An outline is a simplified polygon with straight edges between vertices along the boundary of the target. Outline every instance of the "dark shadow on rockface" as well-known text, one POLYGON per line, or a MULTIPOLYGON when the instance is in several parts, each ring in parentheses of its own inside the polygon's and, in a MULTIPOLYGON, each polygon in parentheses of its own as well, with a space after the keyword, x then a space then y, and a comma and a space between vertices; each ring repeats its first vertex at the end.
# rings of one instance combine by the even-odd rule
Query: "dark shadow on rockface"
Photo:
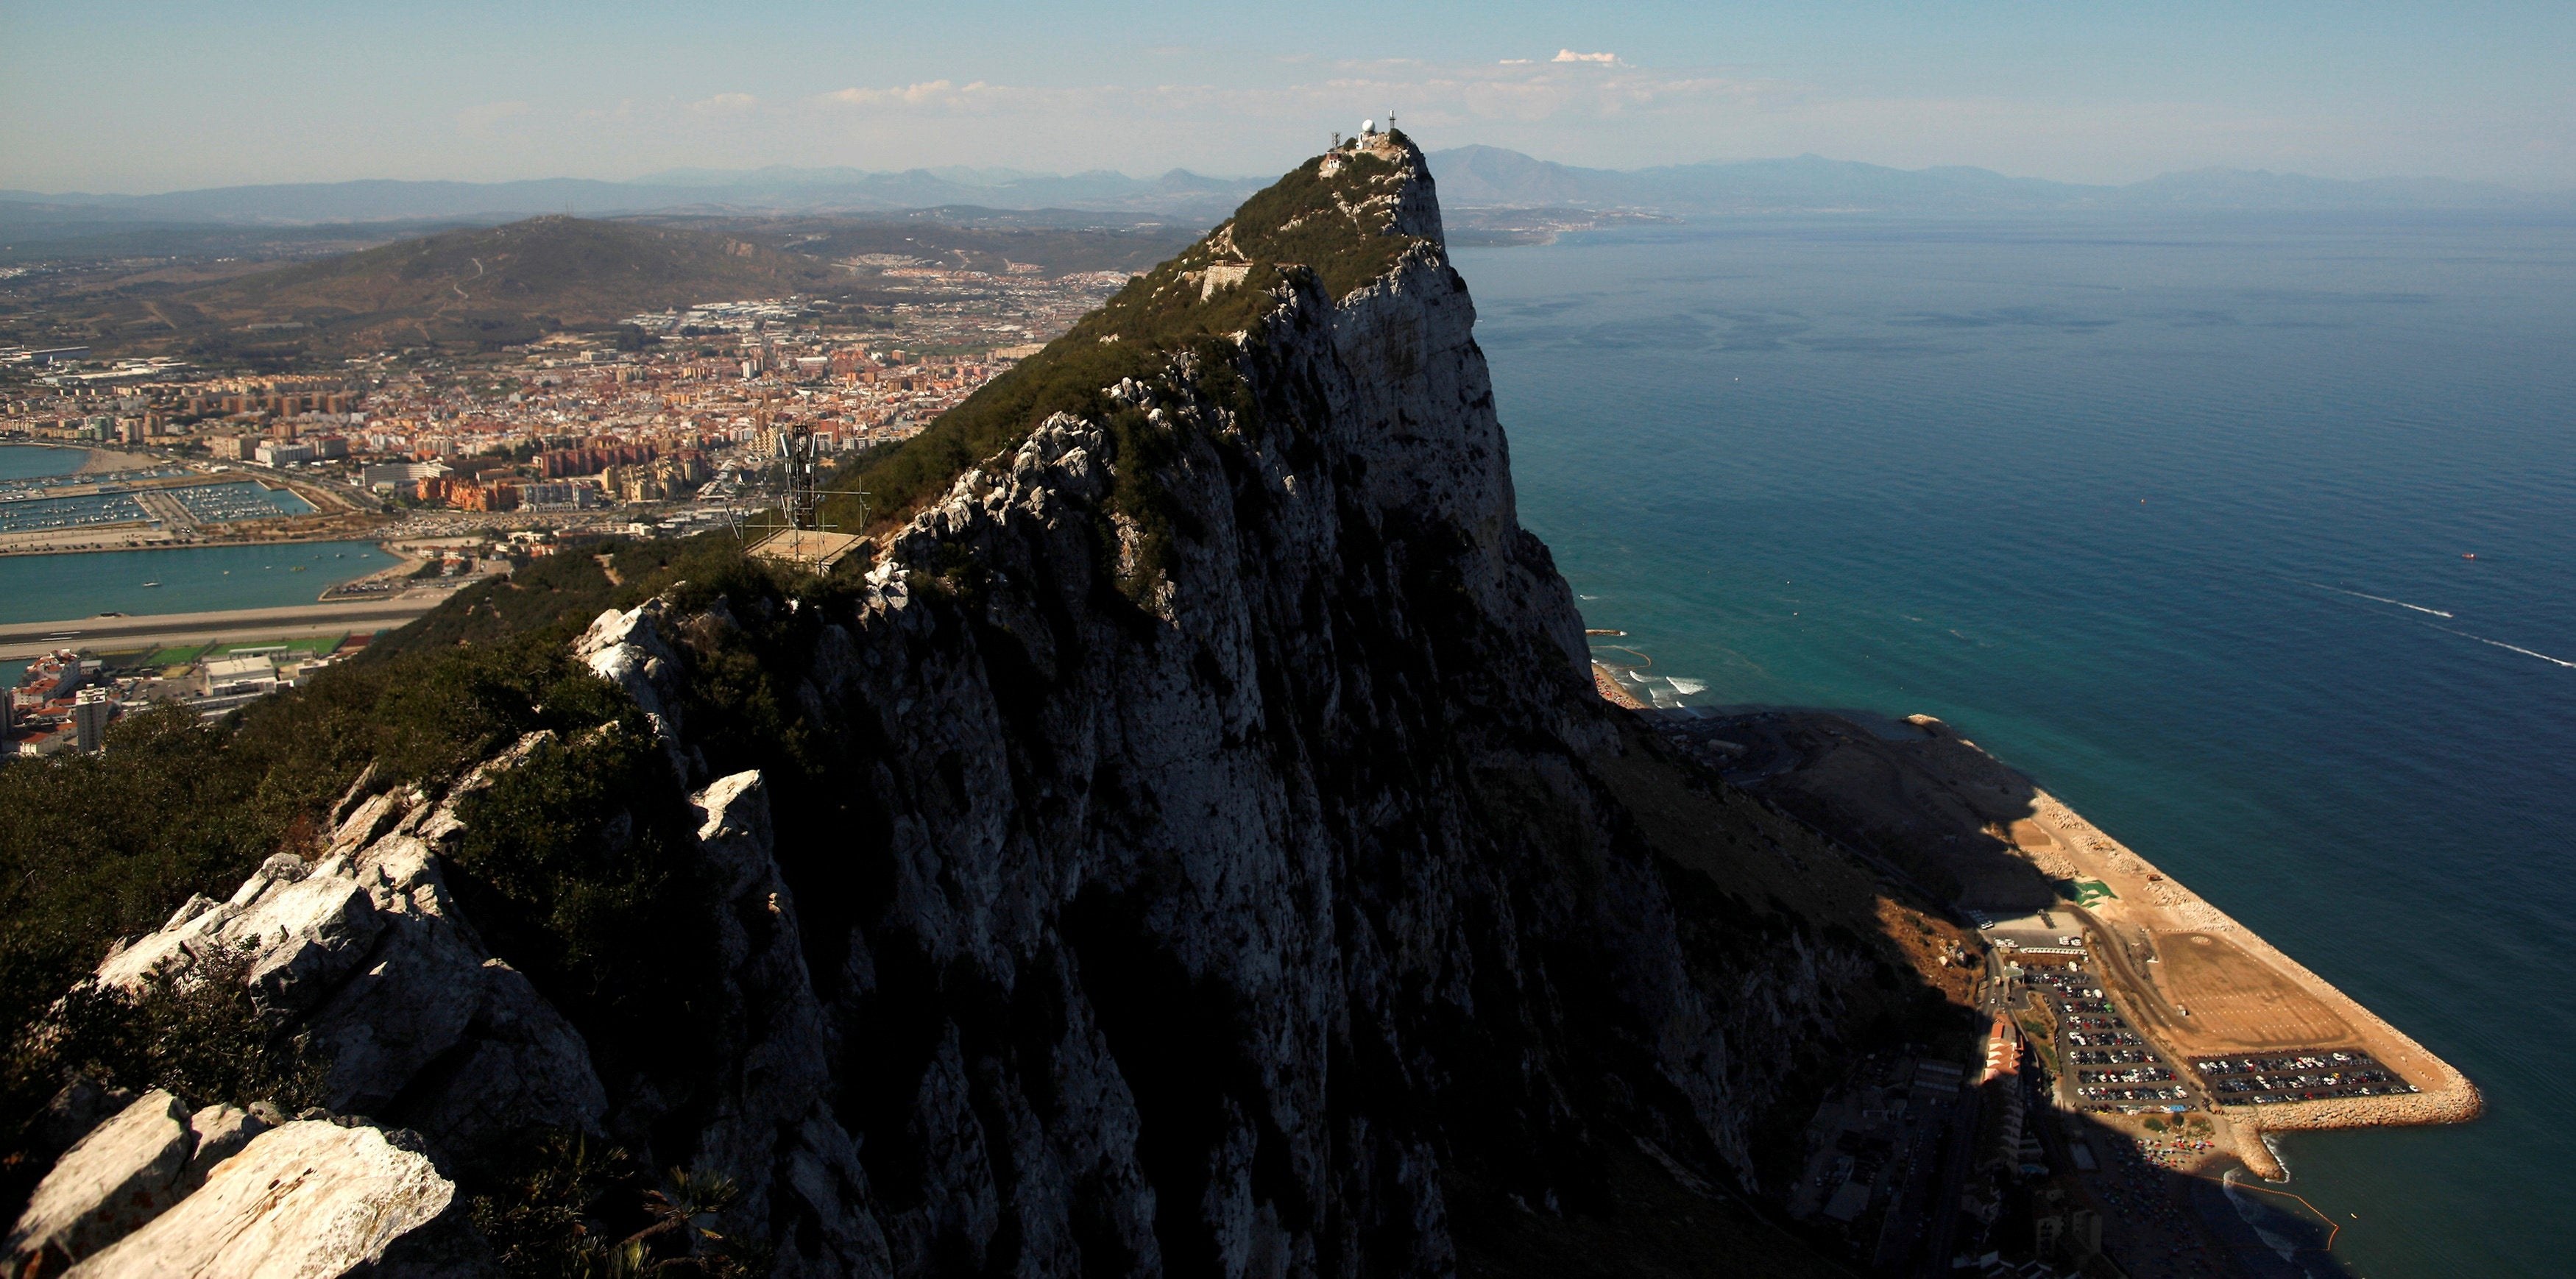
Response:
MULTIPOLYGON (((1698 988, 1720 993, 1717 1015, 1730 1026, 1761 1027, 1764 1001, 1783 998, 1782 957, 1810 952, 1850 957, 1851 967, 1833 983, 1834 1026, 1816 1028, 1780 1072, 1789 1084, 1765 1100, 1746 1132, 1749 1177, 1740 1178, 1691 1135, 1638 1124, 1656 1108, 1615 1101, 1604 1110, 1630 1119, 1595 1120, 1585 1142, 1591 1183, 1576 1196, 1540 1195, 1509 1183, 1487 1160, 1465 1159, 1445 1179, 1463 1273, 1475 1276, 1871 1274, 1872 1252, 1837 1233, 1788 1220, 1788 1194, 1804 1160, 1802 1137, 1820 1099, 1862 1054, 1922 1051, 1965 1062, 1976 1043, 1964 969, 1937 962, 1966 937, 1935 902, 1836 849, 1813 832, 1720 779, 1714 766, 1658 738, 1645 722, 1623 717, 1621 747, 1587 761, 1633 837, 1650 850, 1682 930, 1680 944, 1698 988)), ((1737 1050, 1758 1057, 1790 1038, 1747 1034, 1737 1050)), ((1650 1095, 1661 1082, 1612 1076, 1607 1087, 1650 1095)))
POLYGON ((1855 851, 1882 861, 1935 899, 1965 909, 2009 917, 2048 907, 2069 886, 2054 884, 2014 850, 2014 840, 2047 841, 2048 834, 2031 824, 2038 790, 2033 781, 1973 747, 1936 721, 1924 724, 1856 711, 1794 708, 1726 708, 1712 718, 1660 717, 1655 728, 1669 743, 1718 767, 1724 777, 1855 851))
MULTIPOLYGON (((2166 1112, 2167 1099, 2148 1099, 2091 1113, 2062 1109, 2052 1100, 2060 1071, 2111 1062, 2062 1062, 2047 1003, 2027 980, 1985 985, 1984 1008, 2005 1012, 2030 1044, 2019 1074, 1978 1089, 1966 1152, 1945 1146, 1945 1158, 1965 1159, 1947 1256, 1935 1256, 1931 1239, 1880 1238, 1874 1274, 1947 1274, 1950 1257, 1997 1252, 2005 1263, 2039 1260, 2070 1270, 2098 1251, 2130 1276, 2236 1276, 2245 1279, 2331 1278, 2349 1273, 2330 1251, 2336 1225, 2286 1187, 2262 1182, 2229 1160, 2195 1172, 2212 1132, 2207 1109, 2166 1112)), ((2052 879, 2033 864, 2066 835, 2039 822, 2038 786, 1938 724, 1839 710, 1737 707, 1709 713, 1650 710, 1638 718, 1669 752, 1698 761, 1854 858, 1930 899, 2000 919, 2061 920, 2067 933, 2098 933, 2098 920, 2068 904, 2093 891, 2077 878, 2052 879)), ((1846 1077, 1831 1099, 1884 1107, 1917 1105, 1921 1078, 1893 1078, 1871 1091, 1846 1077)), ((1980 973, 1998 979, 2025 971, 2008 960, 2069 962, 2079 956, 1985 951, 1970 937, 1980 973)), ((1891 1153, 1851 1130, 1848 1155, 1865 1160, 1891 1153)))

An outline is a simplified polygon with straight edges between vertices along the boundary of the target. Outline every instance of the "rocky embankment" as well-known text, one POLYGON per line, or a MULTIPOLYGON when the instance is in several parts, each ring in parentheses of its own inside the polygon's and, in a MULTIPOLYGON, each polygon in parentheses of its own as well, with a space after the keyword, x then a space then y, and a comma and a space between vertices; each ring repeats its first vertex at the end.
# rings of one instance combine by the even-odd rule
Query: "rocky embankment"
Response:
MULTIPOLYGON (((1170 352, 1160 375, 1105 387, 1106 412, 1050 416, 891 535, 864 585, 667 596, 597 620, 578 651, 645 711, 696 820, 693 890, 709 921, 711 997, 670 1021, 696 1073, 676 1080, 619 1067, 465 918, 447 865, 477 792, 544 744, 530 740, 445 788, 359 782, 310 857, 278 857, 226 902, 196 901, 101 966, 110 982, 187 967, 222 945, 244 948, 259 1001, 327 1054, 326 1101, 306 1117, 212 1115, 142 1096, 90 1129, 43 1183, 13 1246, 121 1274, 235 1237, 304 1241, 273 1273, 486 1273, 497 1263, 461 1223, 462 1193, 532 1130, 580 1133, 633 1150, 641 1167, 708 1169, 733 1180, 721 1232, 759 1241, 774 1274, 1438 1275, 1515 1265, 1505 1250, 1569 1239, 1624 1208, 1604 1186, 1640 1167, 1671 1206, 1621 1229, 1654 1233, 1715 1213, 1758 1235, 1736 1194, 1761 1190, 1759 1135, 1775 1107, 1816 1087, 1906 979, 1872 937, 1867 882, 1781 852, 1795 831, 1745 818, 1711 782, 1665 761, 1594 694, 1580 620, 1543 544, 1517 525, 1505 441, 1420 153, 1383 135, 1291 175, 1279 237, 1398 236, 1391 267, 1335 297, 1312 272, 1288 272, 1245 331, 1170 352), (739 666, 747 630, 796 639, 761 651, 784 724, 831 766, 821 787, 728 767, 710 682, 739 666), (1856 930, 1810 908, 1850 884, 1856 930), (362 1230, 342 1212, 353 1200, 399 1205, 362 1230)), ((1172 307, 1218 301, 1246 272, 1209 270, 1172 307)), ((1622 1272, 1615 1246, 1561 1272, 1622 1272)))

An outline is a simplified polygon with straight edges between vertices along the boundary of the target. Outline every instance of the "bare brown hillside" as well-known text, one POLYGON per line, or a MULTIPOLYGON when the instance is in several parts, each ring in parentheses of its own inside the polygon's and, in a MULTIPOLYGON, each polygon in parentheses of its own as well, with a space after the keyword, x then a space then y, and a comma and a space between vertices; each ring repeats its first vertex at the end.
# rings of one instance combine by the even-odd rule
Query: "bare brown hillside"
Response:
POLYGON ((172 343, 201 349, 290 340, 319 350, 410 345, 488 345, 529 340, 550 329, 606 325, 637 311, 714 300, 775 297, 826 290, 840 271, 827 263, 720 234, 548 215, 492 228, 464 229, 167 292, 132 292, 105 302, 93 320, 101 337, 129 344, 172 343))

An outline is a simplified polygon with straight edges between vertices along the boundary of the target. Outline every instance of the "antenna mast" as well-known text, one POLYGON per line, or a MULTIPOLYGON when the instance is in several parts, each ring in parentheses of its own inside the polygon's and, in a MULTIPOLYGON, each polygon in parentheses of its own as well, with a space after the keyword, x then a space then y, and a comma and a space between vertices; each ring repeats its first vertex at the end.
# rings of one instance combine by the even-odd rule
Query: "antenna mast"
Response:
MULTIPOLYGON (((825 572, 860 541, 856 533, 839 533, 825 520, 824 500, 838 495, 859 498, 859 526, 865 527, 867 494, 863 488, 825 490, 821 487, 823 462, 821 443, 809 421, 799 417, 782 427, 776 426, 771 406, 776 392, 765 392, 754 417, 755 427, 768 441, 777 479, 774 488, 765 481, 761 489, 773 498, 783 527, 771 526, 746 549, 757 556, 803 563, 825 572)), ((738 537, 755 531, 737 526, 738 537)))
POLYGON ((820 531, 820 499, 818 488, 816 441, 809 423, 800 419, 784 431, 775 432, 776 447, 785 470, 783 513, 791 528, 802 531, 820 531))

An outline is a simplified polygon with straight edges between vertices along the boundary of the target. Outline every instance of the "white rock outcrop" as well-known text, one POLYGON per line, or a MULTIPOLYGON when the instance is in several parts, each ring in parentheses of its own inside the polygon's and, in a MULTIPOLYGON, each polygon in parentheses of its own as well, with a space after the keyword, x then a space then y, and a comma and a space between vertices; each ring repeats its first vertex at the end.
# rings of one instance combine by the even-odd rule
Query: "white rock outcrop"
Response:
POLYGON ((183 1184, 191 1189, 202 1184, 213 1167, 239 1151, 272 1125, 240 1108, 226 1103, 214 1103, 197 1111, 188 1118, 195 1145, 183 1174, 183 1184))
POLYGON ((493 956, 460 913, 424 832, 443 835, 460 829, 454 803, 543 742, 534 733, 500 758, 468 774, 446 801, 432 806, 410 791, 389 791, 354 805, 316 863, 283 854, 270 859, 226 902, 191 901, 162 929, 112 954, 97 970, 100 982, 134 988, 158 971, 184 978, 222 948, 247 954, 249 983, 262 1006, 293 1020, 331 1060, 324 1104, 335 1113, 359 1114, 417 1129, 457 1158, 472 1160, 517 1138, 531 1125, 595 1131, 606 1107, 605 1095, 580 1035, 522 974, 493 956))
POLYGON ((455 1187, 425 1155, 397 1147, 378 1129, 299 1120, 264 1133, 212 1170, 203 1186, 152 1221, 69 1270, 77 1279, 330 1279, 380 1259, 395 1241, 438 1218, 454 1199, 455 1187))
POLYGON ((601 678, 620 687, 644 713, 656 736, 669 753, 676 777, 686 777, 690 771, 678 737, 682 728, 677 712, 674 681, 679 677, 681 663, 656 626, 666 606, 657 598, 629 611, 605 610, 575 643, 574 654, 601 678))
POLYGON ((67 1262, 86 1257, 151 1221, 185 1195, 191 1155, 198 1141, 185 1106, 169 1092, 153 1090, 92 1131, 65 1153, 38 1185, 7 1239, 12 1273, 57 1271, 67 1262))

